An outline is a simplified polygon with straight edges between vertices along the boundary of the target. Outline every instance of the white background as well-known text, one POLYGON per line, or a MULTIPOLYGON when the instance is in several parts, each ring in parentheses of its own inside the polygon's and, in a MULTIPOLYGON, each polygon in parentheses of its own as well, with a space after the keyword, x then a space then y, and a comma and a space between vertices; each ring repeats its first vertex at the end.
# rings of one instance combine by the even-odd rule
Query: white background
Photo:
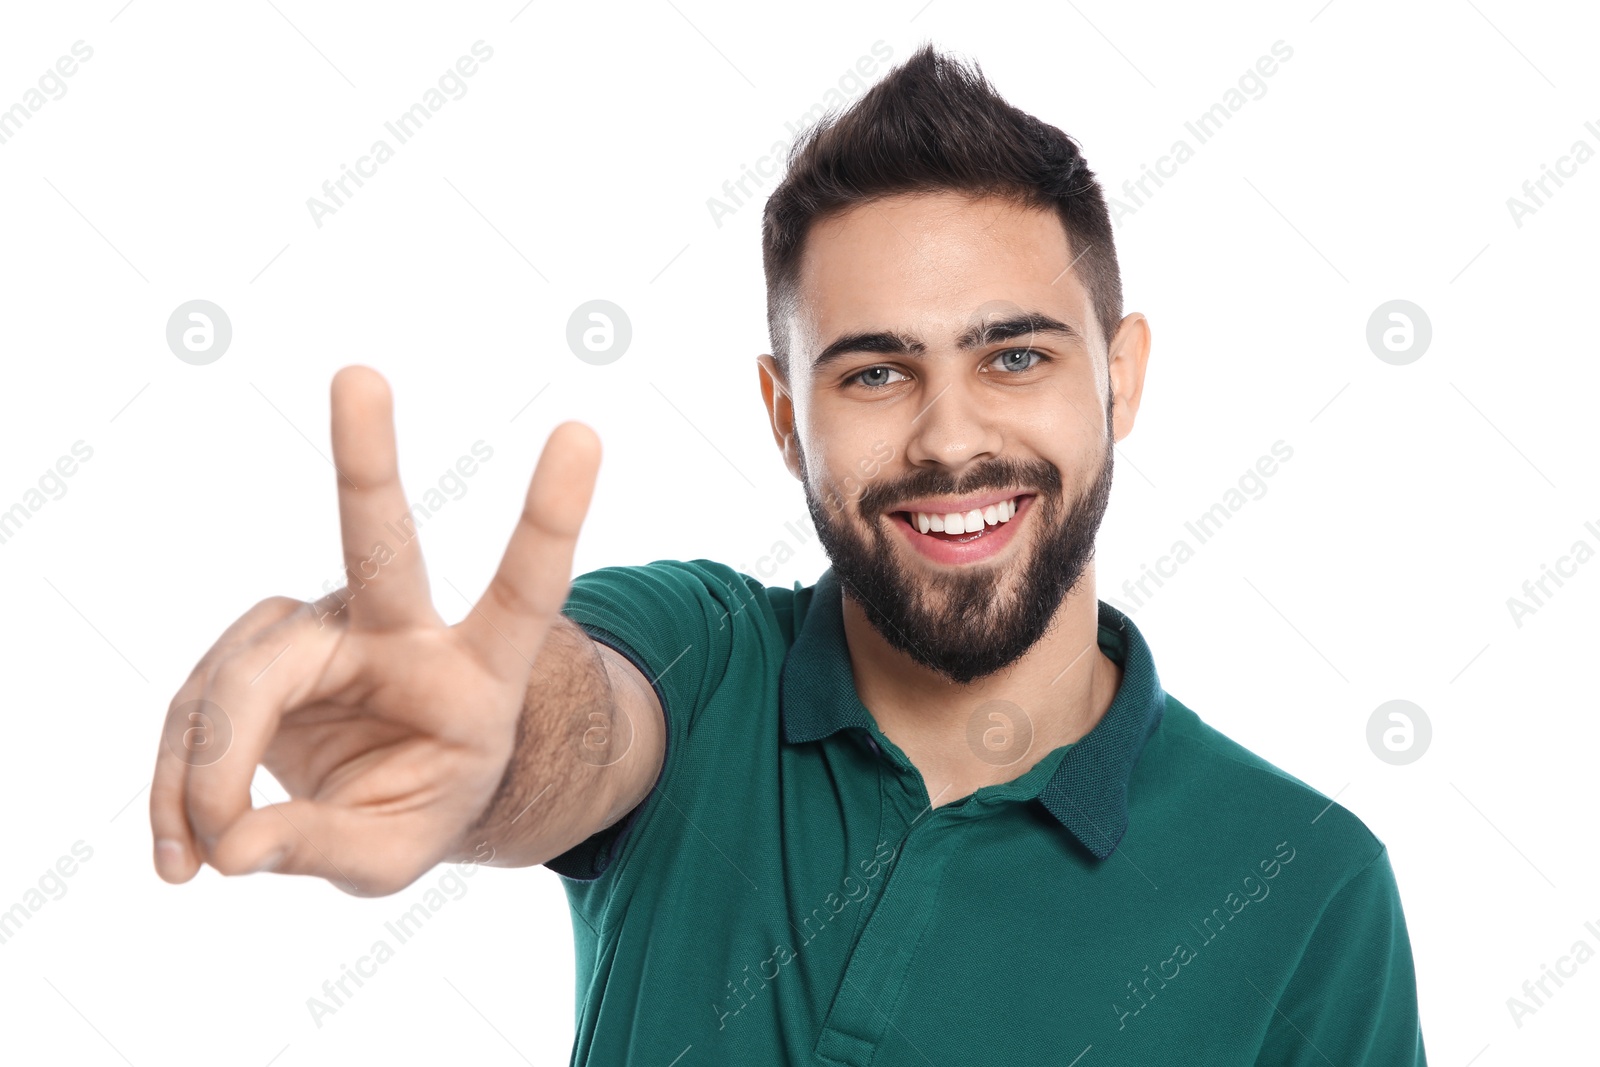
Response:
POLYGON ((812 3, 783 10, 691 0, 613 4, 339 5, 101 0, 0 11, 0 108, 12 106, 79 39, 94 55, 1 149, 3 362, 0 510, 11 507, 80 439, 94 454, 0 549, 6 689, 0 910, 17 902, 78 840, 94 854, 0 951, 0 1055, 85 1063, 567 1062, 574 1023, 571 930, 558 878, 546 870, 484 870, 336 1014, 315 1026, 305 1004, 445 872, 388 899, 357 900, 320 881, 264 876, 166 886, 152 872, 145 792, 166 700, 222 627, 266 594, 314 597, 341 572, 326 419, 328 378, 349 361, 378 366, 396 388, 404 481, 415 499, 479 439, 495 453, 423 534, 438 604, 453 620, 492 573, 545 435, 568 417, 596 427, 607 451, 576 567, 703 557, 749 569, 780 540, 799 551, 769 581, 812 583, 827 561, 784 526, 807 512, 769 437, 752 357, 766 349, 758 197, 716 225, 706 206, 882 40, 897 62, 926 40, 978 61, 1009 100, 1074 134, 1112 194, 1156 159, 1280 39, 1294 55, 1117 233, 1129 308, 1150 315, 1155 344, 1136 432, 1118 447, 1114 498, 1099 540, 1100 595, 1131 605, 1122 591, 1281 438, 1294 457, 1133 616, 1152 646, 1164 686, 1212 724, 1352 809, 1389 845, 1411 928, 1430 1063, 1466 1066, 1592 1060, 1600 960, 1586 965, 1518 1028, 1505 1002, 1600 922, 1592 788, 1600 741, 1591 686, 1600 562, 1589 562, 1518 626, 1506 602, 1581 539, 1600 549, 1593 410, 1600 159, 1584 165, 1518 226, 1506 202, 1581 139, 1600 150, 1596 13, 1586 5, 1351 0, 1215 5, 812 3), (481 38, 495 53, 427 126, 319 228, 305 205, 481 38), (609 366, 581 363, 564 342, 568 314, 594 297, 616 301, 632 319, 633 345, 609 366), (1432 346, 1409 366, 1380 362, 1364 339, 1369 314, 1396 297, 1420 304, 1432 321, 1432 346), (235 338, 215 364, 180 363, 164 341, 173 308, 200 297, 226 309, 235 338), (1368 716, 1397 697, 1422 706, 1434 730, 1423 759, 1392 767, 1367 748, 1368 716))

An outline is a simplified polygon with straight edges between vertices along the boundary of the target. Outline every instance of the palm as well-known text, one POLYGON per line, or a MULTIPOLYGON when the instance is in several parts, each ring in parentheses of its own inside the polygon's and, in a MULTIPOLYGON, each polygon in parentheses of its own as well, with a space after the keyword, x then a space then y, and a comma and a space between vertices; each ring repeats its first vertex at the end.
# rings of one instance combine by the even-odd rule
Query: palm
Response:
MULTIPOLYGON (((224 871, 253 869, 276 856, 274 868, 320 874, 353 894, 392 893, 457 848, 493 795, 510 756, 534 657, 567 595, 575 539, 593 489, 598 462, 597 441, 581 424, 565 424, 552 433, 530 487, 525 510, 490 587, 462 623, 446 627, 432 606, 419 544, 385 545, 385 520, 406 514, 407 505, 398 480, 387 389, 375 373, 350 367, 334 379, 334 443, 348 586, 314 605, 282 599, 263 601, 225 633, 174 698, 152 793, 152 820, 158 838, 175 839, 224 871), (192 760, 172 744, 179 715, 198 698, 232 726, 232 745, 215 761, 192 760), (291 794, 287 803, 258 809, 250 804, 250 779, 258 762, 291 794)), ((192 876, 197 856, 160 860, 157 867, 172 881, 192 876)))
POLYGON ((456 841, 461 824, 480 812, 490 800, 511 741, 523 694, 474 663, 453 632, 441 627, 412 632, 347 634, 329 667, 330 691, 316 700, 285 714, 261 761, 294 799, 308 799, 346 809, 363 835, 396 834, 413 843, 420 870, 432 865, 456 841))

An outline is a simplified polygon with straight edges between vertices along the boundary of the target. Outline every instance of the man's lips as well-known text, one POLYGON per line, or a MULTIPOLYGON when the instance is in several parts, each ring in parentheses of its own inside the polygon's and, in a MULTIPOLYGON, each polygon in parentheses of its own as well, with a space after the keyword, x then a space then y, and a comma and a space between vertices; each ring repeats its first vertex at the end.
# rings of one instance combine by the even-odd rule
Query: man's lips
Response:
POLYGON ((987 529, 1008 524, 1021 509, 1023 503, 1032 498, 1032 494, 1025 493, 1007 497, 991 493, 985 496, 973 495, 963 498, 946 498, 919 501, 890 512, 891 516, 902 519, 912 528, 924 534, 935 533, 957 536, 965 534, 980 534, 987 529))
POLYGON ((891 513, 893 525, 902 531, 912 547, 922 555, 936 563, 951 565, 974 563, 996 555, 1015 537, 1017 526, 1032 508, 1033 493, 1016 497, 1015 513, 1008 522, 998 522, 992 525, 986 521, 972 532, 952 535, 934 531, 924 532, 919 529, 915 511, 896 511, 891 513))

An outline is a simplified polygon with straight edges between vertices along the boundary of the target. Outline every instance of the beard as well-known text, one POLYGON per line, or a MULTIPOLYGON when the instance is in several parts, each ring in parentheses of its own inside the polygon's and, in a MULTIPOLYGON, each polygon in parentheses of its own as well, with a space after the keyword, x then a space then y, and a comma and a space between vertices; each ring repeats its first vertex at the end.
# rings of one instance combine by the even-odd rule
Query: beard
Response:
POLYGON ((1107 404, 1106 451, 1090 485, 1068 501, 1059 469, 1046 461, 994 460, 952 481, 941 468, 924 468, 895 483, 870 483, 856 499, 829 509, 812 489, 802 448, 799 458, 807 506, 844 595, 857 603, 874 629, 886 642, 921 665, 962 686, 998 672, 1024 655, 1050 629, 1061 602, 1076 587, 1094 556, 1096 535, 1109 501, 1113 469, 1111 405, 1107 404), (886 508, 903 499, 932 496, 964 496, 978 491, 1024 488, 1036 494, 1025 513, 1033 546, 1010 564, 991 561, 939 568, 906 566, 891 539, 886 508))

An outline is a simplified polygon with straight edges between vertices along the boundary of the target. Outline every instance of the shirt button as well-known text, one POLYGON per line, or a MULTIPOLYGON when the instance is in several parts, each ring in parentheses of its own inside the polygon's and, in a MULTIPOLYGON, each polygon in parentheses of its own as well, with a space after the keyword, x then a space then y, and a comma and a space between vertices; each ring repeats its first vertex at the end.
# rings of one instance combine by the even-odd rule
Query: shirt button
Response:
POLYGON ((871 748, 875 755, 881 755, 881 751, 875 740, 871 737, 867 735, 866 739, 867 743, 871 748))

